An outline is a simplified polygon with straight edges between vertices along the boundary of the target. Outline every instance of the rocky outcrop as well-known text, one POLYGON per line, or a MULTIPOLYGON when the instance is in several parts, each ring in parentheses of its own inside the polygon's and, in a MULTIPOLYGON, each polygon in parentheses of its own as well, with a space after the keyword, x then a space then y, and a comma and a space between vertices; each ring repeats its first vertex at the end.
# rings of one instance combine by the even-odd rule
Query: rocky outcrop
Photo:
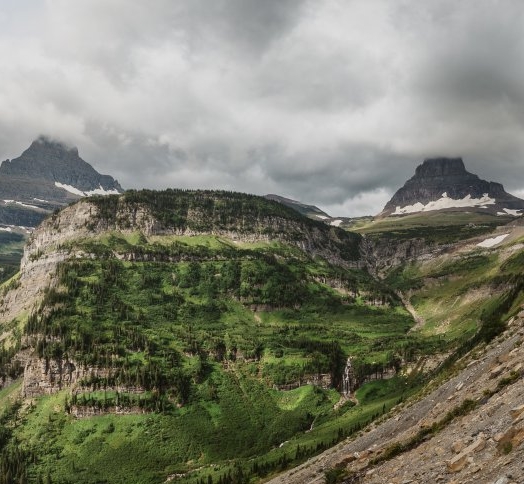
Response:
MULTIPOLYGON (((264 214, 246 217, 240 211, 237 217, 225 222, 221 220, 219 212, 204 202, 201 207, 186 209, 183 223, 174 224, 162 220, 148 204, 121 196, 116 201, 111 209, 102 214, 101 205, 88 199, 80 201, 46 220, 38 230, 31 236, 24 260, 41 251, 47 252, 51 247, 59 247, 68 241, 91 238, 106 232, 117 231, 125 233, 142 232, 146 237, 170 235, 183 236, 212 235, 226 238, 237 243, 279 241, 293 245, 311 255, 322 257, 332 263, 349 267, 362 267, 358 248, 361 238, 358 234, 350 234, 340 229, 309 221, 304 217, 264 214)), ((195 193, 195 195, 208 198, 214 202, 213 194, 195 193)), ((174 206, 173 211, 180 210, 174 206)))
POLYGON ((485 436, 482 432, 470 445, 463 449, 461 448, 463 443, 464 442, 460 441, 452 446, 452 451, 457 452, 458 450, 458 454, 450 459, 447 463, 449 471, 454 472, 458 472, 462 470, 471 460, 473 454, 482 451, 486 446, 486 440, 485 436))
MULTIPOLYGON (((68 258, 69 254, 64 251, 57 251, 39 255, 37 252, 32 259, 26 250, 25 254, 26 262, 23 264, 19 275, 14 279, 5 287, 3 296, 0 300, 0 325, 16 319, 25 318, 38 307, 44 295, 46 288, 53 287, 55 282, 54 275, 58 264, 68 258)), ((9 335, 9 333, 3 333, 0 337, 1 340, 9 335)))
POLYGON ((273 200, 283 204, 293 209, 302 214, 316 220, 330 220, 333 218, 319 208, 313 205, 309 205, 292 199, 287 198, 274 194, 269 194, 264 197, 269 200, 273 200))
MULTIPOLYGON (((20 272, 10 285, 4 288, 4 293, 0 303, 0 324, 8 322, 21 316, 25 317, 38 308, 44 295, 46 289, 55 285, 56 281, 54 277, 58 264, 77 255, 62 246, 68 241, 88 237, 91 232, 86 227, 87 221, 93 212, 93 208, 87 204, 80 203, 71 206, 44 221, 40 227, 32 233, 27 244, 24 249, 24 254, 21 261, 20 272)), ((1 337, 7 337, 8 333, 4 333, 1 337)))
POLYGON ((411 261, 431 259, 450 250, 454 244, 440 244, 429 242, 425 239, 420 237, 411 239, 397 240, 386 238, 373 238, 364 236, 361 245, 361 251, 362 257, 369 271, 377 277, 382 277, 391 269, 411 261))
POLYGON ((490 182, 481 179, 476 175, 466 171, 462 158, 433 158, 426 160, 416 168, 415 175, 406 182, 404 186, 397 191, 381 212, 380 216, 396 215, 406 213, 414 213, 422 211, 454 209, 480 210, 485 213, 507 213, 503 210, 524 210, 524 201, 506 192, 500 183, 490 182))
POLYGON ((77 382, 80 377, 78 366, 73 361, 60 359, 56 360, 48 360, 35 358, 31 358, 25 366, 22 390, 22 396, 26 398, 34 397, 57 392, 63 388, 77 382))
POLYGON ((70 414, 79 419, 110 414, 117 415, 134 415, 146 413, 146 410, 138 406, 127 406, 119 405, 104 407, 86 406, 72 405, 69 410, 70 414))
MULTIPOLYGON (((26 360, 21 394, 25 398, 31 398, 55 393, 65 388, 72 388, 72 393, 96 390, 95 384, 98 380, 108 378, 112 370, 108 368, 82 364, 71 359, 65 358, 41 358, 31 355, 26 360)), ((138 386, 113 385, 104 387, 105 390, 138 394, 143 394, 145 389, 138 386)))

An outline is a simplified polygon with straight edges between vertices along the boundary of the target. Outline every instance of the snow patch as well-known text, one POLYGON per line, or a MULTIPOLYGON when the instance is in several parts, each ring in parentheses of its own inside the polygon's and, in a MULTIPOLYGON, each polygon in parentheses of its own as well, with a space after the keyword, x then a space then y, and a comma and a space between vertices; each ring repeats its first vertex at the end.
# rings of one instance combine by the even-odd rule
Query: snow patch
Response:
POLYGON ((322 215, 315 214, 316 217, 323 220, 330 218, 330 217, 322 215))
POLYGON ((332 226, 339 227, 342 223, 343 221, 339 219, 335 220, 334 220, 330 222, 331 227, 332 226))
POLYGON ((17 204, 24 207, 32 209, 39 209, 39 207, 32 205, 26 204, 22 202, 13 200, 2 200, 7 204, 17 204))
POLYGON ((507 233, 509 234, 503 234, 496 237, 486 239, 483 241, 477 244, 478 247, 489 248, 490 248, 502 242, 505 238, 509 236, 511 234, 507 233))
POLYGON ((52 203, 50 202, 49 201, 37 198, 34 198, 32 199, 38 202, 47 203, 52 203))
POLYGON ((481 208, 487 208, 487 205, 492 205, 496 203, 496 199, 490 198, 488 194, 483 194, 482 198, 472 198, 469 194, 462 199, 455 199, 448 197, 447 192, 444 192, 441 197, 437 200, 429 202, 425 205, 420 202, 403 207, 397 206, 395 211, 391 215, 400 215, 412 213, 432 211, 452 208, 473 207, 479 206, 481 208))
POLYGON ((39 207, 32 205, 23 203, 19 201, 15 201, 15 204, 17 204, 24 207, 32 209, 39 209, 39 207))
POLYGON ((69 192, 76 195, 81 196, 85 196, 84 192, 70 185, 60 183, 55 181, 55 185, 56 187, 64 189, 69 192))
POLYGON ((96 189, 89 191, 82 191, 76 187, 58 182, 55 181, 55 185, 59 188, 65 189, 67 191, 71 193, 82 197, 86 196, 101 195, 106 195, 121 194, 117 189, 107 190, 100 185, 98 189, 96 189))
POLYGON ((93 189, 95 190, 85 192, 86 196, 99 195, 117 195, 121 193, 116 189, 108 190, 105 189, 100 185, 98 189, 93 189))
POLYGON ((0 231, 11 232, 14 230, 12 229, 18 229, 23 230, 27 233, 31 233, 34 229, 34 227, 18 226, 10 224, 6 224, 1 227, 0 226, 0 231))

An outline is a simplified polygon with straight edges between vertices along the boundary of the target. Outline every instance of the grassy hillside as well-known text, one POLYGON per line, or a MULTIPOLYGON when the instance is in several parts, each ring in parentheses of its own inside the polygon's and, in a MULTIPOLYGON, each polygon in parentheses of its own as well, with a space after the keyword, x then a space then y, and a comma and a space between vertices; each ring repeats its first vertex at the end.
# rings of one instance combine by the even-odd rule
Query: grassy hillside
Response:
MULTIPOLYGON (((2 369, 7 386, 0 395, 0 482, 107 483, 159 483, 174 475, 183 482, 252 482, 302 460, 354 432, 405 397, 418 382, 398 376, 395 380, 373 382, 358 406, 348 400, 335 410, 346 360, 351 355, 356 376, 361 382, 439 348, 438 340, 407 334, 414 321, 393 292, 362 270, 348 267, 347 261, 358 261, 360 237, 310 220, 277 203, 251 196, 221 192, 131 192, 119 197, 95 198, 92 220, 86 220, 91 236, 60 243, 59 250, 72 255, 59 266, 38 310, 28 316, 22 327, 15 321, 3 329, 18 332, 2 351, 2 369), (47 369, 43 377, 53 394, 21 399, 23 365, 13 365, 12 358, 19 351, 47 369), (138 212, 147 212, 155 227, 148 232, 139 230, 138 212), (69 383, 71 364, 77 376, 69 383)), ((50 255, 41 247, 29 258, 34 264, 50 255)), ((61 230, 59 215, 49 220, 44 230, 61 230)))
POLYGON ((491 232, 496 227, 505 224, 515 219, 509 216, 497 216, 475 212, 454 211, 417 213, 403 216, 394 216, 383 218, 378 218, 355 227, 351 230, 374 238, 385 238, 397 240, 404 240, 416 238, 424 238, 428 244, 433 243, 444 244, 462 241, 468 238, 491 232))
POLYGON ((499 249, 490 249, 474 248, 467 251, 456 251, 427 260, 414 262, 398 267, 391 271, 385 281, 388 286, 405 294, 410 300, 414 308, 423 321, 419 331, 426 335, 436 335, 449 340, 463 340, 469 338, 491 320, 493 314, 498 314, 498 319, 505 319, 515 313, 524 300, 522 270, 523 253, 520 239, 517 239, 499 249))
POLYGON ((0 283, 7 280, 14 275, 18 271, 26 238, 22 234, 8 231, 0 231, 0 283))
MULTIPOLYGON (((422 384, 419 358, 447 351, 480 328, 487 339, 497 332, 501 314, 510 314, 522 298, 521 251, 518 245, 506 252, 479 250, 406 265, 392 270, 385 281, 376 281, 360 266, 360 236, 307 219, 279 203, 252 196, 225 192, 171 190, 164 192, 143 191, 89 200, 92 216, 83 222, 87 236, 61 240, 57 248, 52 232, 66 233, 68 226, 59 213, 45 224, 50 248, 35 245, 30 261, 46 263, 49 251, 58 250, 70 257, 60 262, 38 310, 3 326, 12 336, 0 352, 0 367, 6 387, 0 391, 0 483, 162 483, 169 479, 186 483, 253 483, 297 463, 355 433, 416 391, 422 384), (355 400, 341 400, 341 380, 349 356, 359 385, 355 400), (410 331, 415 323, 397 295, 400 291, 424 319, 419 331, 410 331), (32 393, 25 386, 35 375, 44 380, 48 390, 32 393), (31 363, 23 381, 24 365, 15 358, 31 363), (395 370, 404 366, 416 369, 410 373, 395 370)), ((435 235, 440 228, 436 218, 427 230, 435 235)), ((16 281, 4 290, 16 289, 16 281)))

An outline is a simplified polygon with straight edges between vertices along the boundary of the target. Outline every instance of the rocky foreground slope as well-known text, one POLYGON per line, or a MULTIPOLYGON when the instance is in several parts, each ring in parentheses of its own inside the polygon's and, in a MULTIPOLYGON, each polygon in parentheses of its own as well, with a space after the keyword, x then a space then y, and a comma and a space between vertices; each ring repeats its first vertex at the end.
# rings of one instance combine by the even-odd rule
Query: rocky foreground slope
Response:
POLYGON ((458 362, 453 377, 441 385, 434 384, 426 392, 424 396, 395 409, 385 421, 372 427, 355 438, 342 443, 300 466, 270 481, 271 484, 319 484, 325 482, 326 473, 341 476, 336 482, 382 484, 446 483, 450 484, 487 483, 500 484, 521 483, 524 470, 524 373, 524 311, 510 321, 508 330, 487 346, 479 348, 458 362))

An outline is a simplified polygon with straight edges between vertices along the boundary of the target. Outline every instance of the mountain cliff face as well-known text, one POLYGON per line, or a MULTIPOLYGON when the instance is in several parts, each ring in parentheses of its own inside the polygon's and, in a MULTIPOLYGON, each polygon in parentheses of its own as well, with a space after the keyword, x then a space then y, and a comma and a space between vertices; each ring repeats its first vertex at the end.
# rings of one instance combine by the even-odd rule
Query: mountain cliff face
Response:
MULTIPOLYGON (((394 295, 360 269, 360 236, 309 219, 276 202, 259 197, 227 192, 168 190, 164 192, 129 191, 122 195, 84 198, 47 218, 29 237, 19 274, 1 287, 0 312, 0 420, 10 428, 3 435, 0 470, 8 469, 19 480, 23 470, 37 477, 48 470, 53 482, 94 482, 91 476, 109 483, 170 481, 179 473, 185 482, 200 482, 202 465, 213 474, 212 482, 232 482, 230 474, 242 472, 260 476, 279 465, 279 457, 268 462, 264 456, 295 435, 301 435, 317 421, 338 418, 332 410, 347 360, 339 340, 345 340, 345 351, 388 357, 376 338, 399 336, 399 352, 412 319, 394 295), (41 424, 57 437, 39 444, 41 424), (91 450, 100 437, 107 443, 94 459, 91 450), (22 440, 31 456, 16 454, 22 440), (377 335, 369 334, 366 321, 371 320, 377 335), (17 408, 16 401, 35 402, 17 408), (29 430, 26 418, 40 430, 29 430), (54 450, 56 444, 65 450, 59 456, 54 450), (47 408, 56 413, 48 420, 47 408), (131 432, 134 450, 129 453, 131 432), (255 458, 259 467, 249 468, 255 458), (234 467, 240 457, 242 469, 234 467)), ((354 361, 358 379, 375 378, 379 367, 354 361)), ((393 358, 380 365, 380 374, 393 374, 393 358)), ((355 414, 355 418, 368 418, 371 409, 355 414)), ((330 439, 339 438, 336 426, 331 428, 330 439)), ((317 449, 309 445, 302 452, 310 454, 317 449)))
MULTIPOLYGON (((278 203, 254 196, 228 192, 168 190, 164 192, 146 191, 129 191, 119 196, 98 196, 78 201, 49 217, 31 234, 24 250, 19 273, 4 289, 0 307, 0 343, 11 338, 9 330, 2 333, 2 325, 39 312, 49 292, 55 291, 61 283, 57 273, 61 265, 74 264, 76 260, 104 258, 130 262, 136 265, 163 264, 168 268, 174 265, 214 260, 268 259, 271 264, 278 264, 277 258, 320 258, 339 267, 357 269, 365 265, 360 259, 360 236, 313 221, 278 203), (276 248, 273 256, 271 246, 280 243, 294 249, 284 257, 276 248), (235 245, 262 246, 260 253, 249 250, 236 250, 235 245), (196 250, 177 240, 197 240, 196 250), (205 245, 211 242, 218 246, 211 250, 205 245), (126 244, 127 239, 140 241, 126 244)), ((62 364, 69 365, 69 360, 61 361, 55 369, 61 376, 55 382, 47 364, 43 366, 41 361, 32 359, 31 368, 38 373, 40 368, 46 368, 39 383, 24 384, 24 391, 35 395, 60 390, 62 364)), ((283 292, 276 281, 274 289, 281 296, 248 297, 249 289, 243 289, 242 301, 254 308, 278 306, 284 300, 297 297, 297 291, 283 292)), ((323 281, 334 281, 338 291, 346 291, 342 278, 324 276, 323 281)), ((27 353, 22 352, 24 366, 28 364, 27 353)), ((299 280, 295 283, 307 284, 309 279, 299 280)), ((267 268, 266 278, 271 279, 271 270, 267 268)), ((297 278, 288 274, 292 281, 297 278)))
POLYGON ((81 159, 76 148, 72 148, 44 137, 40 137, 16 159, 4 161, 0 167, 0 224, 34 227, 51 211, 83 196, 98 194, 117 194, 123 191, 118 182, 108 175, 101 175, 88 163, 81 159))
POLYGON ((482 180, 478 176, 466 171, 462 158, 435 158, 426 160, 416 168, 415 175, 406 182, 404 186, 397 191, 381 212, 380 216, 398 215, 437 210, 475 210, 487 213, 506 215, 519 215, 524 208, 524 201, 507 193, 501 184, 482 180))

